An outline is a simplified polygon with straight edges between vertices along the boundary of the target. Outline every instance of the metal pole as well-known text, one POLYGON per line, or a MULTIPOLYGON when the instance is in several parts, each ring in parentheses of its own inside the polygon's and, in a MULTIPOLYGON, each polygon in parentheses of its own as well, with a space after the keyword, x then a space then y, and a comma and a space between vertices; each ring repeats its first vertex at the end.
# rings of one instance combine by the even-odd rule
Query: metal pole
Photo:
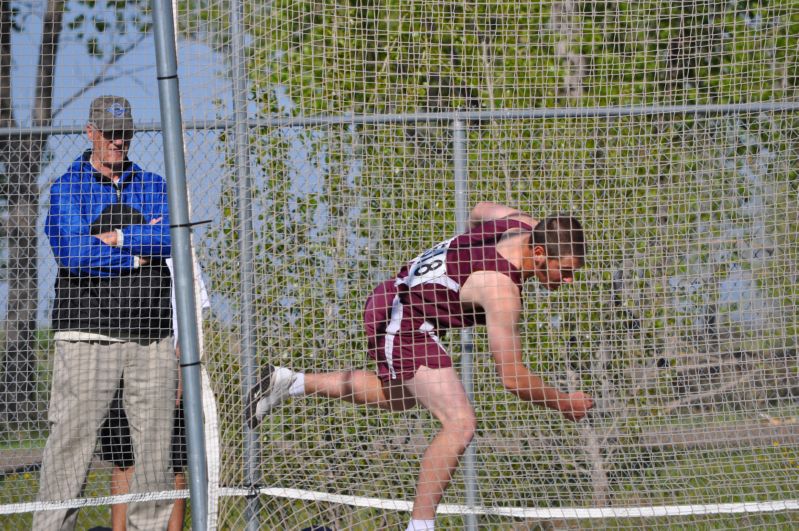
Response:
MULTIPOLYGON (((241 335, 241 383, 242 403, 246 403, 246 397, 257 381, 255 322, 254 304, 253 233, 248 117, 247 112, 247 72, 244 52, 245 47, 243 26, 244 8, 242 0, 231 0, 231 22, 233 105, 235 127, 234 139, 238 189, 238 203, 237 207, 239 228, 240 258, 239 263, 240 273, 241 311, 240 317, 241 335)), ((260 483, 260 456, 258 432, 251 429, 242 414, 244 439, 245 484, 253 488, 260 483)), ((260 529, 259 516, 259 501, 257 496, 252 496, 247 499, 245 511, 246 530, 253 531, 260 529)))
POLYGON ((192 530, 205 531, 208 525, 207 470, 202 410, 199 347, 190 234, 188 201, 177 68, 174 23, 171 0, 155 0, 153 12, 160 110, 163 133, 164 151, 170 218, 172 224, 171 235, 178 324, 181 355, 180 361, 187 429, 188 457, 192 521, 192 530))
MULTIPOLYGON (((307 116, 268 116, 247 120, 248 128, 270 128, 311 127, 323 125, 342 125, 408 123, 451 123, 453 119, 472 122, 495 121, 513 121, 529 119, 564 118, 602 118, 684 114, 705 116, 710 115, 726 115, 799 111, 799 101, 783 102, 761 102, 737 104, 724 104, 653 106, 569 107, 526 109, 510 109, 498 111, 453 111, 428 113, 307 116)), ((24 136, 81 134, 85 133, 85 124, 65 126, 0 127, 0 138, 24 136)), ((212 120, 203 119, 183 122, 183 130, 199 130, 228 129, 234 125, 231 120, 221 119, 212 120)), ((162 131, 162 125, 153 122, 138 122, 135 131, 162 131)))
MULTIPOLYGON (((452 124, 453 138, 453 157, 455 188, 455 210, 457 227, 460 232, 468 229, 469 206, 468 201, 468 179, 466 165, 467 157, 466 144, 465 125, 462 120, 454 120, 452 124)), ((472 442, 466 450, 463 460, 463 474, 466 492, 466 501, 467 507, 472 508, 476 507, 478 502, 478 495, 476 471, 476 443, 472 442)), ((471 329, 463 328, 461 336, 461 344, 462 380, 468 399, 473 403, 473 357, 474 347, 471 329)), ((476 514, 470 513, 465 515, 465 529, 472 531, 477 531, 478 525, 476 514)))
MULTIPOLYGON (((575 107, 565 107, 522 109, 512 109, 489 111, 452 111, 434 112, 370 114, 349 114, 306 116, 284 116, 275 114, 252 119, 249 123, 250 127, 275 128, 310 127, 333 125, 433 123, 451 123, 454 119, 472 123, 496 121, 538 120, 552 118, 613 118, 639 116, 672 115, 682 114, 704 116, 781 112, 795 112, 799 110, 799 102, 768 102, 745 104, 653 106, 575 107)), ((185 126, 203 129, 222 128, 229 127, 229 120, 200 120, 195 124, 189 123, 185 126)), ((19 130, 11 128, 0 128, 0 137, 7 131, 11 134, 19 134, 19 130)), ((26 130, 39 130, 52 128, 26 128, 26 130)), ((140 127, 145 128, 149 125, 142 123, 140 127)))

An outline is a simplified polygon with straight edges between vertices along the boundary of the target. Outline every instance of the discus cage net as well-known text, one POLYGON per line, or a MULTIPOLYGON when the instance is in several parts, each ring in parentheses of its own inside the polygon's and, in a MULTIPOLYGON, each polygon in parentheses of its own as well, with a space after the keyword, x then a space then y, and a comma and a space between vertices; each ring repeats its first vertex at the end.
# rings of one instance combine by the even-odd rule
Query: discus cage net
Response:
MULTIPOLYGON (((633 528, 791 528, 799 524, 799 365, 797 361, 797 277, 799 273, 797 145, 799 2, 740 1, 413 1, 179 0, 174 3, 188 188, 193 220, 211 220, 193 229, 194 252, 211 300, 202 320, 202 356, 216 427, 207 448, 215 525, 222 529, 396 529, 408 520, 421 454, 439 426, 421 408, 394 414, 316 398, 293 398, 252 431, 244 425, 244 395, 258 367, 269 363, 306 371, 375 368, 367 357, 361 312, 370 290, 419 253, 463 228, 464 215, 479 200, 512 205, 538 218, 555 212, 575 215, 585 227, 590 253, 574 284, 553 294, 527 282, 521 329, 526 365, 563 390, 583 390, 597 398, 593 413, 577 425, 504 392, 496 376, 483 327, 449 333, 442 341, 472 388, 479 432, 442 502, 437 523, 442 529, 633 528)), ((129 98, 137 125, 129 157, 147 170, 164 173, 150 1, 0 1, 0 123, 2 246, 0 253, 4 353, 0 386, 0 517, 3 527, 25 527, 38 504, 39 464, 49 429, 47 420, 54 347, 50 316, 57 267, 43 230, 51 185, 89 145, 85 133, 89 100, 105 93, 129 98)), ((82 498, 63 500, 65 506, 80 508, 79 527, 107 522, 110 464, 94 459, 82 498)), ((129 501, 189 495, 178 491, 133 494, 129 501)))

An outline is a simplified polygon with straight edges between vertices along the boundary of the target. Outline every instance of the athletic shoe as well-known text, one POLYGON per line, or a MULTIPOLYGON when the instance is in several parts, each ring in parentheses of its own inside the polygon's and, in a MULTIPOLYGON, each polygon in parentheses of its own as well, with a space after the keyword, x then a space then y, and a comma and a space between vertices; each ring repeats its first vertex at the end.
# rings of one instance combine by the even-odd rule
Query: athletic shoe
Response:
POLYGON ((247 422, 253 430, 262 422, 266 414, 289 397, 289 391, 298 374, 287 369, 267 364, 261 368, 259 381, 250 391, 246 408, 247 422))

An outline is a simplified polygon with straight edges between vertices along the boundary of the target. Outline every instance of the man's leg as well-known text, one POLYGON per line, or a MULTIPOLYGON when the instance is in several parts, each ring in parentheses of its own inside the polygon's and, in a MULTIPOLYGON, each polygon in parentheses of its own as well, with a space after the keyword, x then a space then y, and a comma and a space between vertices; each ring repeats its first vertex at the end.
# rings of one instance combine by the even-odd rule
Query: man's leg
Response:
POLYGON ((473 408, 469 402, 462 384, 454 368, 429 369, 423 366, 418 369, 413 379, 405 382, 405 386, 421 405, 430 411, 432 415, 441 422, 442 428, 434 438, 425 452, 421 464, 412 514, 414 520, 434 520, 437 507, 457 467, 461 456, 470 443, 475 433, 477 424, 473 408))
MULTIPOLYGON (((173 489, 174 479, 170 464, 174 408, 177 383, 177 366, 171 337, 144 345, 126 343, 130 351, 125 371, 124 407, 129 421, 136 465, 131 484, 131 492, 155 492, 173 489)), ((165 529, 171 513, 172 500, 151 501, 128 504, 128 531, 138 530, 165 529)))
MULTIPOLYGON (((173 429, 171 455, 172 465, 175 475, 175 490, 187 489, 187 483, 185 470, 188 465, 187 443, 186 436, 185 415, 182 397, 176 402, 175 415, 173 429)), ((175 500, 169 522, 168 531, 181 531, 184 526, 184 521, 186 501, 183 497, 175 500)))
MULTIPOLYGON (((115 466, 112 472, 111 495, 123 495, 129 493, 129 484, 133 474, 134 468, 130 467, 123 469, 115 466)), ((180 531, 184 528, 185 502, 185 498, 175 499, 168 525, 167 531, 180 531)), ((126 531, 126 514, 127 504, 111 504, 111 513, 112 527, 113 531, 126 531)), ((187 488, 187 481, 184 473, 181 471, 175 473, 175 489, 179 490, 187 488)))
MULTIPOLYGON (((111 478, 110 493, 112 496, 128 494, 134 470, 134 467, 121 468, 115 466, 112 471, 111 478)), ((111 504, 111 519, 113 531, 126 531, 126 520, 127 504, 121 503, 111 504)))
MULTIPOLYGON (((112 496, 128 494, 133 473, 134 458, 128 422, 123 405, 124 377, 120 381, 107 415, 99 431, 99 459, 114 465, 111 473, 110 492, 112 496)), ((112 503, 111 508, 111 519, 113 531, 126 531, 126 515, 127 505, 123 503, 112 503)))
MULTIPOLYGON (((98 430, 108 409, 122 372, 122 362, 114 344, 56 341, 55 357, 50 405, 48 413, 50 432, 44 452, 40 474, 39 501, 52 501, 77 498, 81 493, 95 448, 98 430)), ((78 510, 39 511, 34 514, 33 530, 74 529, 78 510)))
MULTIPOLYGON (((181 531, 184 527, 184 522, 186 502, 185 498, 181 498, 174 500, 174 503, 168 525, 168 531, 181 531)), ((175 489, 179 490, 186 489, 188 485, 184 472, 182 470, 175 473, 175 489)))

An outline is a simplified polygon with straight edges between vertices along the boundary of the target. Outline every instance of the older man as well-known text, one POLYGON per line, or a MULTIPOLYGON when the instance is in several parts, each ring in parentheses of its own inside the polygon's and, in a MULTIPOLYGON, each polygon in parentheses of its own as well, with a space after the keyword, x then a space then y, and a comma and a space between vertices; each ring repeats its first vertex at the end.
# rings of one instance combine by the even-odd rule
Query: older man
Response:
MULTIPOLYGON (((165 179, 138 166, 127 157, 134 130, 130 104, 124 97, 102 96, 92 101, 86 132, 92 147, 77 158, 51 188, 49 213, 45 227, 58 267, 52 320, 55 331, 55 355, 52 391, 49 411, 50 433, 44 453, 40 479, 39 501, 63 500, 80 497, 96 444, 97 434, 116 391, 124 377, 124 406, 131 428, 133 450, 137 463, 132 492, 159 491, 173 488, 174 478, 170 463, 171 440, 178 370, 171 338, 170 274, 165 261, 171 252, 165 179)), ((128 529, 165 529, 170 516, 171 500, 133 503, 128 511, 128 529)), ((39 511, 34 517, 34 529, 73 529, 78 510, 39 511)))

